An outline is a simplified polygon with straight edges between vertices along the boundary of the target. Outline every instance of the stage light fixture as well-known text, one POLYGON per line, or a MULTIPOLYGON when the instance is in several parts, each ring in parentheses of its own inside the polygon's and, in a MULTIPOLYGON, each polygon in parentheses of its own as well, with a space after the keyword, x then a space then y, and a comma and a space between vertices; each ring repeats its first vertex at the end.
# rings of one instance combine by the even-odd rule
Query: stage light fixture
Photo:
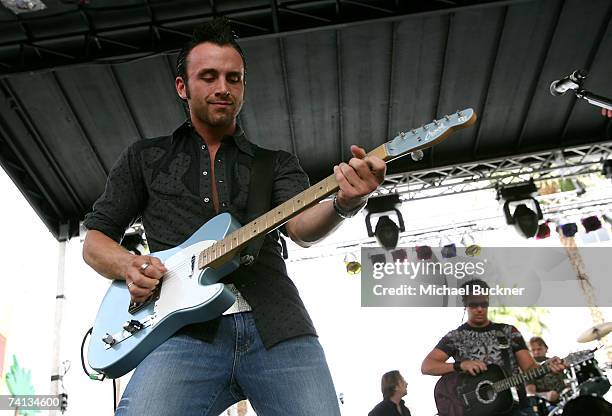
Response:
POLYGON ((577 224, 572 222, 570 223, 566 223, 560 226, 562 236, 567 237, 567 238, 575 236, 578 230, 577 224))
POLYGON ((612 159, 607 159, 602 162, 602 168, 603 166, 602 172, 605 176, 606 178, 611 179, 612 179, 612 159))
POLYGON ((368 235, 370 237, 376 236, 377 240, 381 246, 388 250, 394 249, 397 245, 399 238, 399 233, 405 231, 404 221, 400 211, 395 207, 401 203, 398 194, 389 194, 381 196, 370 198, 366 206, 368 213, 365 218, 368 235), (372 215, 378 216, 378 221, 374 230, 372 228, 371 219, 372 215), (387 214, 394 213, 399 223, 399 227, 387 214))
POLYGON ((478 244, 473 236, 469 234, 466 234, 462 237, 461 242, 465 248, 465 254, 471 257, 475 257, 479 256, 481 252, 481 248, 479 244, 478 244))
POLYGON ((597 216, 594 215, 581 219, 581 222, 587 233, 598 230, 602 228, 602 224, 600 220, 597 216))
POLYGON ((548 221, 545 222, 540 224, 536 235, 536 239, 544 239, 550 237, 550 233, 551 233, 550 227, 548 223, 548 221))
POLYGON ((19 14, 38 11, 46 9, 46 5, 40 0, 0 0, 3 6, 5 7, 15 14, 19 14))
POLYGON ((385 254, 373 254, 370 256, 370 260, 373 266, 374 266, 377 264, 385 264, 386 262, 386 258, 385 254))
POLYGON ((408 259, 408 255, 405 249, 398 249, 391 252, 394 264, 396 261, 403 262, 407 260, 408 259))
POLYGON ((443 246, 441 252, 443 258, 451 258, 456 257, 457 253, 457 249, 455 244, 454 243, 450 243, 443 246))
POLYGON ((345 267, 348 274, 353 275, 360 273, 362 267, 355 254, 351 253, 347 253, 344 258, 345 267))
POLYGON ((538 230, 538 222, 543 216, 539 203, 533 196, 538 191, 532 178, 529 182, 513 185, 498 189, 497 198, 505 200, 503 208, 507 224, 514 225, 518 232, 526 238, 530 238, 535 236, 538 230), (513 203, 515 207, 513 213, 510 212, 510 207, 513 203), (526 205, 529 204, 535 209, 535 211, 526 205))
POLYGON ((433 257, 433 252, 430 246, 426 245, 422 245, 424 246, 416 246, 415 248, 417 255, 417 259, 420 260, 429 260, 433 257))

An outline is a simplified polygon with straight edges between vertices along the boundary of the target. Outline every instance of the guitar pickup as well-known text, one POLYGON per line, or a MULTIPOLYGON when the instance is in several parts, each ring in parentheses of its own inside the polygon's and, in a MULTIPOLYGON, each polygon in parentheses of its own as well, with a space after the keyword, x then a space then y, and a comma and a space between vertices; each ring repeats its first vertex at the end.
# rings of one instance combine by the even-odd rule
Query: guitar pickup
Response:
POLYGON ((123 325, 123 329, 128 332, 132 334, 140 330, 144 327, 143 323, 137 320, 131 320, 127 322, 123 325))

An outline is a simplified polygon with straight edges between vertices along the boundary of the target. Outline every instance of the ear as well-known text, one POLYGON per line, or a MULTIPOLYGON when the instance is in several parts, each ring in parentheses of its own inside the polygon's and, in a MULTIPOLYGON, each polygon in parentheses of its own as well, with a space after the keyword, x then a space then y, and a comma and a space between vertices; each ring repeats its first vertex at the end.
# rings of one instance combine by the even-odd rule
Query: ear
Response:
POLYGON ((175 86, 178 96, 183 100, 187 100, 187 92, 186 85, 182 77, 178 76, 175 79, 175 86))

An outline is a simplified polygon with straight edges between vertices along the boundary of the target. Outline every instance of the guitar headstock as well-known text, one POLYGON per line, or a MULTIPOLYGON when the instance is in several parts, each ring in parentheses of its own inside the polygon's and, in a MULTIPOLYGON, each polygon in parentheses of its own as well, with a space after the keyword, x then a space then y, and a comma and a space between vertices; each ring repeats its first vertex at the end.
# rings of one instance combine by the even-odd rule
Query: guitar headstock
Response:
POLYGON ((594 350, 582 350, 570 354, 564 359, 565 365, 572 366, 590 360, 594 358, 594 350))
POLYGON ((385 144, 385 150, 390 157, 397 157, 407 153, 415 152, 420 149, 432 146, 445 138, 454 130, 467 127, 475 123, 476 119, 476 115, 472 108, 468 108, 446 116, 415 129, 405 132, 401 132, 393 139, 385 144))

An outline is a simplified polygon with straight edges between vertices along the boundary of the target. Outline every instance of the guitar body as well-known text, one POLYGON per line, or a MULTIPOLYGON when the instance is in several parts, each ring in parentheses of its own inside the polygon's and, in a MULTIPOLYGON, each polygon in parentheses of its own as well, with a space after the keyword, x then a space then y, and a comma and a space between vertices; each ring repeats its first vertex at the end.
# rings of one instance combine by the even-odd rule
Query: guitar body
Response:
POLYGON ((120 377, 135 368, 148 354, 182 327, 191 323, 202 322, 218 317, 234 303, 236 297, 219 280, 239 267, 239 258, 228 261, 218 270, 209 267, 198 271, 197 262, 193 268, 193 260, 200 252, 236 229, 240 228, 240 224, 230 214, 224 213, 215 217, 205 224, 178 247, 150 254, 161 260, 168 270, 163 279, 158 299, 132 314, 128 310, 131 298, 125 281, 113 281, 102 301, 94 325, 89 346, 88 361, 92 368, 110 378, 120 377), (125 323, 133 320, 144 323, 143 328, 131 333, 123 328, 125 323), (102 340, 109 334, 116 340, 112 346, 102 340))
POLYGON ((511 411, 513 404, 512 392, 508 389, 500 392, 494 392, 492 384, 507 377, 504 372, 498 365, 488 365, 488 370, 474 376, 464 373, 453 373, 442 376, 436 385, 434 394, 437 407, 440 416, 497 416, 508 415, 511 411))

